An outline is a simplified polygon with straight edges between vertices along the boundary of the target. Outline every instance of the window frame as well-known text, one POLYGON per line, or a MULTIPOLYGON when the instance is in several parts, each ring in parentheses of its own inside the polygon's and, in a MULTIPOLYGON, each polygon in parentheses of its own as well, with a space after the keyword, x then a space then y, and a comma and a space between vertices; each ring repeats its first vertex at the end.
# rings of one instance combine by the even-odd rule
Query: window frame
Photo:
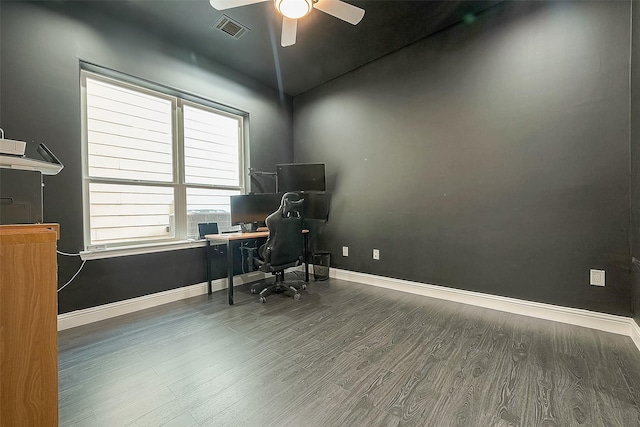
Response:
POLYGON ((91 67, 81 67, 80 72, 81 106, 81 138, 83 209, 83 237, 85 252, 100 251, 108 251, 125 252, 130 249, 135 253, 157 252, 158 246, 174 246, 182 248, 188 239, 188 231, 187 192, 189 188, 236 191, 244 195, 246 188, 246 181, 244 171, 248 164, 247 151, 247 134, 245 127, 248 121, 248 113, 228 107, 203 98, 123 75, 119 73, 101 69, 95 70, 91 67), (173 175, 171 182, 110 178, 89 177, 89 162, 87 79, 92 79, 164 99, 171 102, 172 171, 173 175), (91 242, 90 193, 89 188, 91 183, 121 184, 173 188, 174 219, 175 227, 173 237, 162 239, 151 239, 103 244, 91 242), (185 148, 184 105, 238 120, 238 186, 207 184, 186 184, 185 179, 185 148))

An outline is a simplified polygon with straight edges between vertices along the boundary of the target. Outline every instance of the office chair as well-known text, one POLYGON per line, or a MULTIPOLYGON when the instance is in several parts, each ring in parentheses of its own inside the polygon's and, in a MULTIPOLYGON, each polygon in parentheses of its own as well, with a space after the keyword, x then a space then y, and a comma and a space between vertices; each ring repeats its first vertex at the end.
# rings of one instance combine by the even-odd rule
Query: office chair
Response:
POLYGON ((262 258, 260 270, 264 272, 271 272, 275 277, 275 282, 271 284, 260 283, 251 286, 251 293, 256 293, 260 287, 259 301, 262 303, 266 302, 266 296, 272 292, 291 291, 295 300, 301 299, 297 288, 306 289, 306 283, 299 286, 284 282, 284 273, 287 268, 294 267, 302 264, 304 251, 303 222, 301 214, 303 201, 297 193, 285 193, 282 198, 280 207, 266 218, 266 224, 269 230, 269 236, 266 243, 259 250, 259 254, 262 258))

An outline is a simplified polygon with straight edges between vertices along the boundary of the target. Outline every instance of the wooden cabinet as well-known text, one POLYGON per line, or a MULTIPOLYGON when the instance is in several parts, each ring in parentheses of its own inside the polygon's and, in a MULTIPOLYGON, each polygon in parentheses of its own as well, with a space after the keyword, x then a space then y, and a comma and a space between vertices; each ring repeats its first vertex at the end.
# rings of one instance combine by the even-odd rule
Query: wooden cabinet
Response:
POLYGON ((56 244, 59 234, 58 224, 35 224, 31 225, 0 225, 0 426, 6 427, 21 426, 58 426, 58 367, 57 344, 57 276, 56 244))

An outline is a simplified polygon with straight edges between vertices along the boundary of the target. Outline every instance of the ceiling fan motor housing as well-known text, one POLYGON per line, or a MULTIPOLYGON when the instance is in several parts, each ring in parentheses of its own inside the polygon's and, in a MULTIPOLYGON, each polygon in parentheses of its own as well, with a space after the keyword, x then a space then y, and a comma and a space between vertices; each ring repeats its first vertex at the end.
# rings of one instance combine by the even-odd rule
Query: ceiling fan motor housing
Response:
MULTIPOLYGON (((354 25, 358 24, 362 19, 366 11, 362 9, 342 0, 274 0, 274 8, 283 16, 282 25, 281 46, 284 47, 290 46, 296 43, 297 20, 309 14, 314 8, 334 17, 354 25)), ((217 10, 221 10, 265 2, 270 0, 209 0, 211 6, 217 10)))
POLYGON ((312 11, 313 7, 314 0, 274 0, 274 5, 276 9, 280 13, 284 16, 291 19, 298 19, 303 17, 307 15, 312 11))

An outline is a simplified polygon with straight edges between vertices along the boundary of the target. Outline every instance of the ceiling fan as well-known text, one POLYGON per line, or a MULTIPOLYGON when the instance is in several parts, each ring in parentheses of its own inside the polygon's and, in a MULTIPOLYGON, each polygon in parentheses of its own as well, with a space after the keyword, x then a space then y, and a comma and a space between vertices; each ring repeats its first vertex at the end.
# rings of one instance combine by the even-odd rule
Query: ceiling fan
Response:
MULTIPOLYGON (((355 25, 359 23, 366 12, 362 9, 340 0, 273 0, 275 8, 283 17, 281 40, 281 46, 286 47, 295 44, 296 40, 297 24, 297 20, 309 14, 314 8, 342 20, 355 25)), ((271 0, 210 0, 211 6, 218 10, 223 10, 246 5, 268 1, 271 0)))

